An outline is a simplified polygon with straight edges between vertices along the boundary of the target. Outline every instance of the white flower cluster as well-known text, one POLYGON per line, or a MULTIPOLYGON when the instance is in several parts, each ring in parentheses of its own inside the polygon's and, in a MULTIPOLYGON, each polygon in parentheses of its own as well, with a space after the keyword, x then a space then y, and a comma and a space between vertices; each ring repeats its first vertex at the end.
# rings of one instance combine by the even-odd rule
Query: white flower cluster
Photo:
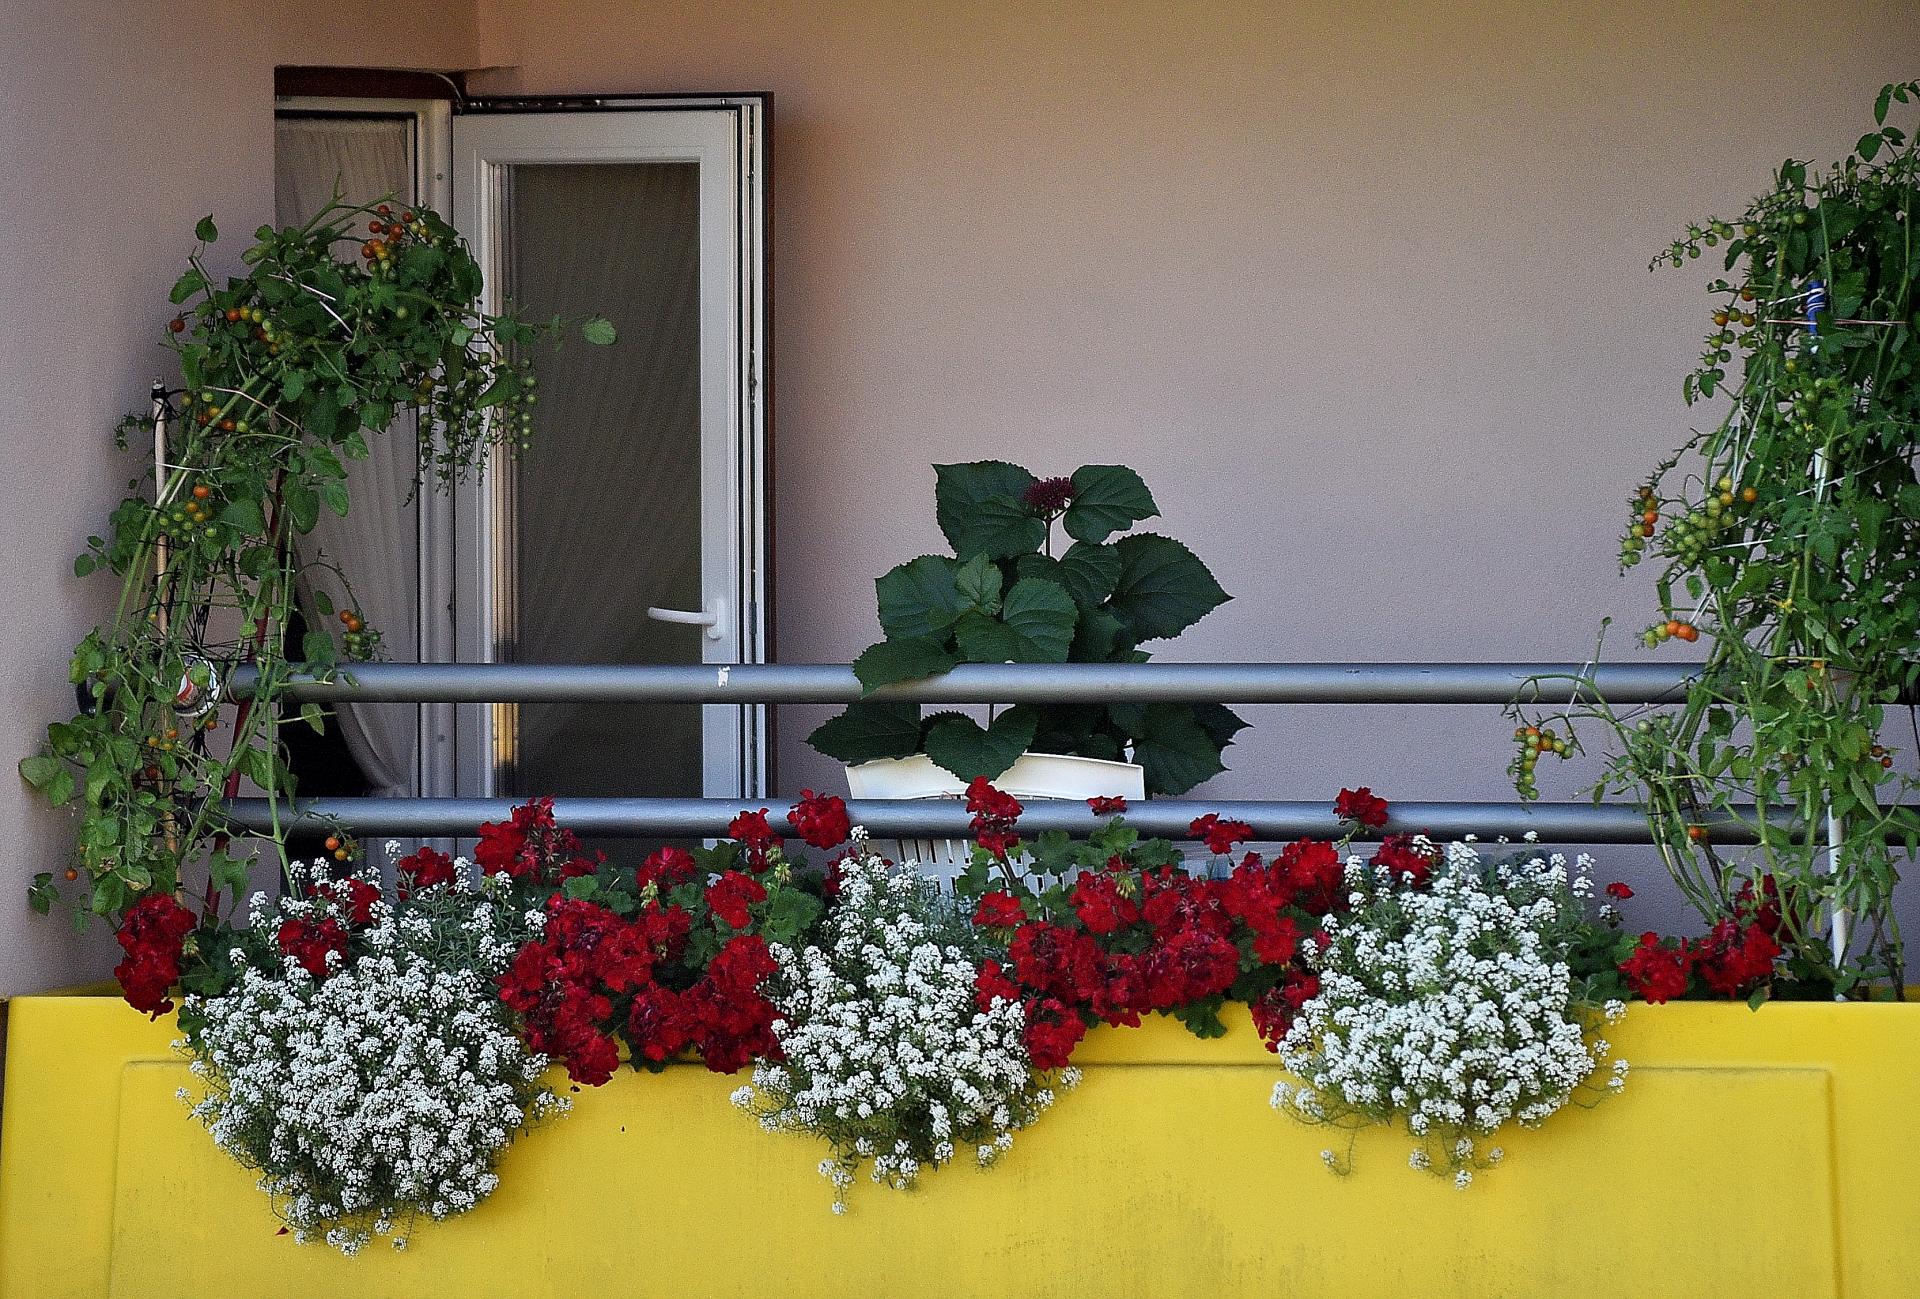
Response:
POLYGON ((299 1240, 320 1236, 346 1253, 355 1253, 375 1235, 389 1235, 399 1249, 416 1214, 441 1218, 470 1209, 496 1187, 495 1159, 525 1122, 567 1107, 539 1082, 549 1062, 523 1047, 493 986, 518 945, 513 917, 483 895, 454 884, 423 889, 398 906, 373 902, 370 923, 354 935, 355 958, 329 961, 330 973, 317 981, 295 958, 272 959, 275 930, 288 919, 347 921, 340 889, 309 896, 307 886, 325 879, 318 864, 293 870, 286 899, 274 904, 256 895, 249 910, 253 931, 229 954, 238 966, 232 988, 216 998, 188 997, 183 1007, 195 1072, 206 1091, 192 1111, 230 1155, 261 1174, 259 1181, 299 1240))
POLYGON ((1019 1003, 997 998, 985 1012, 977 1008, 974 987, 978 969, 966 925, 912 865, 895 870, 856 840, 857 853, 842 864, 840 893, 815 946, 772 949, 780 967, 772 997, 781 1015, 773 1025, 785 1059, 756 1063, 752 1085, 734 1092, 734 1102, 756 1113, 765 1130, 813 1133, 830 1141, 834 1153, 819 1166, 834 1188, 834 1212, 845 1212, 846 1194, 862 1164, 870 1162, 872 1181, 899 1189, 911 1188, 920 1174, 970 1150, 981 1167, 992 1163, 1012 1146, 1013 1135, 1053 1103, 1055 1086, 1070 1087, 1079 1080, 1073 1069, 1050 1079, 1033 1071, 1023 1039, 1024 1013, 1019 1003))
MULTIPOLYGON (((1274 1088, 1272 1105, 1306 1121, 1350 1128, 1402 1116, 1416 1144, 1408 1163, 1469 1186, 1475 1171, 1498 1163, 1504 1152, 1483 1142, 1511 1119, 1535 1127, 1584 1089, 1604 1093, 1624 1086, 1627 1064, 1615 1061, 1605 1090, 1589 1082, 1611 1047, 1584 1035, 1589 1020, 1619 1018, 1625 1007, 1614 1001, 1598 1012, 1578 1000, 1559 936, 1578 924, 1582 902, 1592 891, 1584 856, 1570 869, 1562 854, 1488 866, 1469 845, 1448 846, 1425 888, 1405 887, 1355 857, 1346 866, 1352 913, 1326 918, 1330 944, 1316 959, 1321 991, 1308 1001, 1279 1046, 1282 1062, 1304 1085, 1283 1081, 1274 1088)), ((1328 1150, 1322 1159, 1337 1170, 1342 1162, 1328 1150)))

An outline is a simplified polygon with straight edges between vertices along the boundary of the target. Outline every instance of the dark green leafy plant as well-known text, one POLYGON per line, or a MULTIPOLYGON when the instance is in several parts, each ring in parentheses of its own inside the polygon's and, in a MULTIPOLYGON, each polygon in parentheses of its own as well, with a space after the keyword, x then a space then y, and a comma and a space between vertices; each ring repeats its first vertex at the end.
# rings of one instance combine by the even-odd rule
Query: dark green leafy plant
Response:
POLYGON ((1520 709, 1512 774, 1523 797, 1534 797, 1538 755, 1577 750, 1576 723, 1600 723, 1618 745, 1594 794, 1631 791, 1642 799, 1673 877, 1691 902, 1714 923, 1734 915, 1741 888, 1770 874, 1783 906, 1784 989, 1825 996, 1874 984, 1899 994, 1905 961, 1891 901, 1898 876, 1895 843, 1920 850, 1913 778, 1899 771, 1884 737, 1885 709, 1920 684, 1920 485, 1914 465, 1920 438, 1920 309, 1914 225, 1920 218, 1920 160, 1903 130, 1885 124, 1890 107, 1920 97, 1920 81, 1884 87, 1875 106, 1876 128, 1824 175, 1790 159, 1741 218, 1695 224, 1654 262, 1682 267, 1724 244, 1724 276, 1713 281, 1712 333, 1683 393, 1690 404, 1724 395, 1731 409, 1659 466, 1633 497, 1621 552, 1622 569, 1658 555, 1658 617, 1639 634, 1647 648, 1704 639, 1708 657, 1681 700, 1655 708, 1615 709, 1602 699, 1550 717, 1520 709), (1715 845, 1712 823, 1740 819, 1760 838, 1751 855, 1715 845))
MULTIPOLYGON (((936 518, 954 554, 920 556, 889 571, 875 583, 884 638, 857 658, 854 668, 866 690, 941 673, 963 663, 1144 663, 1143 643, 1175 637, 1229 598, 1206 567, 1184 544, 1165 536, 1127 530, 1159 512, 1141 477, 1125 466, 1085 465, 1067 478, 1040 479, 1013 463, 987 461, 936 466, 936 518), (1056 524, 1069 543, 1056 555, 1056 524)), ((917 704, 868 699, 853 705, 808 737, 816 750, 850 764, 923 753, 961 779, 999 776, 1026 750, 1139 762, 1150 793, 1179 794, 1224 769, 1220 753, 1246 723, 1220 705, 1082 703, 1016 706, 998 712, 986 727, 956 711, 923 717, 917 704)))
MULTIPOLYGON (((93 914, 115 917, 143 895, 183 891, 190 867, 207 869, 203 921, 216 919, 223 895, 244 888, 249 861, 228 850, 235 831, 222 809, 244 777, 268 792, 290 795, 293 784, 279 737, 284 682, 294 672, 332 673, 341 663, 377 656, 380 636, 355 607, 344 574, 294 544, 326 511, 348 515, 345 462, 368 455, 368 441, 408 412, 419 420, 422 479, 447 483, 482 465, 493 449, 521 446, 529 430, 537 380, 519 351, 552 329, 480 312, 481 270, 458 235, 432 211, 331 205, 302 227, 259 228, 241 274, 216 283, 202 261, 217 232, 211 217, 197 224, 198 245, 170 295, 177 310, 165 338, 178 357, 184 388, 169 395, 166 466, 137 481, 75 565, 76 575, 108 570, 122 581, 114 619, 84 637, 70 666, 83 706, 73 718, 49 726, 45 749, 21 763, 21 774, 54 805, 80 802, 78 848, 64 879, 78 886, 76 924, 93 914), (348 602, 339 610, 316 583, 313 614, 340 618, 342 636, 314 627, 296 647, 285 644, 300 582, 324 574, 348 602), (252 698, 235 705, 222 686, 239 662, 259 668, 252 698)), ((154 417, 132 416, 120 428, 121 445, 153 446, 154 417)), ((29 898, 44 912, 62 895, 50 871, 36 878, 29 898)), ((596 318, 582 327, 588 342, 612 342, 612 326, 596 318)), ((319 730, 325 715, 309 702, 296 717, 319 730)))

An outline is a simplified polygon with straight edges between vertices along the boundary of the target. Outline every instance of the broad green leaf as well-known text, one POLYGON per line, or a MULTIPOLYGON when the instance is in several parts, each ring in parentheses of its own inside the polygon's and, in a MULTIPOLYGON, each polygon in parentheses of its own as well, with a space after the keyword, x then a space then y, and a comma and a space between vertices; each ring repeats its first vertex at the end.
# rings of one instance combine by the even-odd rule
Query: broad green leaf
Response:
POLYGON ((44 790, 57 774, 67 770, 66 764, 59 759, 45 755, 34 755, 21 760, 18 765, 19 774, 30 786, 44 790))
POLYGON ((927 731, 925 751, 935 763, 963 780, 998 777, 1029 747, 1038 721, 1030 709, 1010 708, 998 716, 988 728, 982 728, 970 717, 955 713, 944 714, 933 720, 927 731))
POLYGON ((304 722, 317 734, 325 733, 325 718, 323 710, 317 702, 309 701, 303 704, 299 713, 300 719, 304 722))
POLYGON ((862 701, 851 705, 839 716, 826 721, 809 735, 808 743, 819 752, 848 764, 855 764, 879 758, 907 757, 919 752, 921 725, 918 704, 887 701, 862 701))
POLYGON ((1079 541, 1070 546, 1059 562, 1063 584, 1081 605, 1097 605, 1111 596, 1121 575, 1122 567, 1120 553, 1114 547, 1097 543, 1079 541))
POLYGON ((957 588, 956 573, 959 566, 954 560, 939 556, 922 556, 894 568, 876 581, 880 621, 890 639, 941 638, 970 605, 957 588))
POLYGON ((584 321, 581 327, 582 338, 588 343, 597 346, 609 346, 617 340, 617 332, 615 326, 604 317, 595 316, 584 321))
POLYGON ((1078 613, 1071 596, 1058 584, 1035 578, 1025 578, 1016 583, 1006 595, 999 619, 977 612, 966 613, 955 626, 955 634, 962 652, 973 662, 1066 662, 1078 613))
POLYGON ((1075 629, 1074 639, 1069 652, 1069 662, 1108 662, 1120 644, 1120 637, 1124 630, 1121 621, 1104 607, 1083 609, 1075 629))
POLYGON ((286 483, 283 497, 285 506, 296 531, 304 535, 310 532, 317 522, 320 503, 317 493, 304 483, 295 481, 286 483))
POLYGON ((1076 492, 1061 521, 1068 535, 1081 542, 1102 543, 1115 531, 1123 531, 1134 523, 1158 515, 1158 509, 1147 487, 1135 471, 1120 465, 1088 465, 1076 470, 1071 477, 1076 492))
POLYGON ((1003 577, 998 565, 984 555, 979 555, 961 564, 955 575, 956 588, 961 597, 973 608, 987 614, 997 613, 1000 608, 1003 577))
POLYGON ((178 305, 206 287, 205 277, 196 267, 181 275, 170 290, 169 299, 172 304, 178 305))
POLYGON ((1125 536, 1114 544, 1121 557, 1121 573, 1110 602, 1113 610, 1126 624, 1130 639, 1136 642, 1175 637, 1229 598, 1203 563, 1183 543, 1151 532, 1125 536))
POLYGON ((866 690, 871 691, 885 685, 928 677, 948 670, 958 661, 941 640, 929 638, 882 641, 868 648, 853 663, 853 670, 866 690))
POLYGON ((199 242, 209 244, 218 240, 218 230, 212 217, 209 213, 198 221, 195 228, 195 237, 199 242))
POLYGON ((958 558, 964 560, 980 554, 999 559, 1039 549, 1046 539, 1046 525, 1021 502, 1023 494, 1036 480, 1029 471, 1006 462, 986 461, 961 464, 936 465, 936 520, 958 558))
POLYGON ((322 496, 328 507, 338 516, 343 518, 348 515, 350 507, 349 493, 344 483, 337 481, 329 481, 322 489, 322 496))
POLYGON ((1146 788, 1150 794, 1178 795, 1226 769, 1220 759, 1221 744, 1201 725, 1190 705, 1166 703, 1141 705, 1116 705, 1109 710, 1117 724, 1132 737, 1134 760, 1144 768, 1146 788))
POLYGON ((263 536, 267 530, 263 515, 257 500, 239 498, 229 502, 222 508, 221 516, 224 521, 250 536, 263 536))

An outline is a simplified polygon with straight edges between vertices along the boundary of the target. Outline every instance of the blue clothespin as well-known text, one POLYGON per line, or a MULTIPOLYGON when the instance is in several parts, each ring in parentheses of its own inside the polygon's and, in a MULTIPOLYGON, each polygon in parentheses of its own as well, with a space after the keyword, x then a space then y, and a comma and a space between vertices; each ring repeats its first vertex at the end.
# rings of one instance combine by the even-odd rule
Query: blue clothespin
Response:
POLYGON ((1817 313, 1827 309, 1828 299, 1824 284, 1818 280, 1809 281, 1806 305, 1806 317, 1810 337, 1817 337, 1817 313))

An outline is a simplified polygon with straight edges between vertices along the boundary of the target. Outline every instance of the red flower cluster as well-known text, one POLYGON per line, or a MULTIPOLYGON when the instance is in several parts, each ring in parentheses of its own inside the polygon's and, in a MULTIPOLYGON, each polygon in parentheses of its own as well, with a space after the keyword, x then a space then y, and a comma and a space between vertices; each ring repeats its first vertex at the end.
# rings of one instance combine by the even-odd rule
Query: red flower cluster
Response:
POLYGON ((430 847, 423 846, 415 852, 399 859, 395 864, 400 896, 405 899, 412 891, 454 883, 456 876, 453 858, 430 847))
POLYGON ((830 849, 846 841, 851 834, 851 826, 844 801, 836 796, 817 794, 810 789, 803 789, 801 799, 787 814, 787 819, 801 839, 810 846, 821 849, 830 849))
POLYGON ((142 897, 124 912, 115 936, 126 955, 112 971, 130 1005, 154 1018, 174 1008, 168 993, 180 977, 183 942, 196 925, 193 915, 170 894, 156 893, 142 897))
POLYGON ((1370 787, 1363 786, 1356 789, 1342 789, 1334 802, 1334 810, 1337 817, 1370 828, 1378 828, 1385 825, 1388 819, 1388 805, 1386 801, 1372 794, 1370 787))
POLYGON ((588 856, 573 832, 556 826, 551 798, 535 798, 515 809, 507 823, 484 823, 480 828, 475 857, 486 876, 504 874, 515 880, 548 886, 563 879, 594 873, 602 859, 588 856))
POLYGON ((1400 878, 1417 887, 1425 884, 1431 874, 1433 855, 1416 848, 1413 835, 1399 834, 1386 837, 1370 861, 1373 866, 1387 868, 1400 878))
POLYGON ((1316 986, 1300 961, 1318 924, 1310 905, 1329 909, 1340 900, 1341 863, 1332 844, 1305 842, 1293 845, 1271 864, 1250 852, 1225 880, 1196 877, 1171 866, 1135 870, 1116 858, 1107 869, 1083 872, 1066 892, 1070 915, 1026 920, 1020 901, 1005 892, 981 898, 975 923, 1016 924, 1006 966, 985 962, 975 988, 982 1007, 1001 997, 1025 1004, 1027 1046, 1036 1068, 1061 1068, 1090 1024, 1137 1025, 1146 1012, 1177 1013, 1215 1006, 1238 989, 1255 998, 1256 1022, 1272 1044, 1316 986))
POLYGON ((1123 814, 1127 809, 1127 800, 1122 796, 1095 796, 1086 800, 1093 814, 1097 816, 1113 816, 1123 814))
POLYGON ((314 979, 322 979, 330 973, 327 957, 329 953, 337 953, 344 958, 347 949, 348 931, 335 917, 329 916, 317 921, 303 917, 289 918, 282 923, 276 933, 276 942, 282 954, 293 957, 314 979))
POLYGON ((727 836, 735 841, 745 850, 747 867, 752 871, 761 872, 768 868, 770 851, 781 846, 783 839, 771 829, 768 822, 768 809, 764 808, 755 811, 742 811, 729 823, 727 836))
MULTIPOLYGON (((651 897, 630 920, 595 902, 556 896, 549 900, 543 937, 522 947, 500 980, 502 1001, 523 1016, 528 1045, 563 1062, 574 1081, 595 1086, 607 1082, 619 1062, 615 1034, 624 1036, 636 1059, 658 1065, 688 1049, 698 1049, 711 1070, 731 1073, 757 1057, 778 1054, 771 1028, 775 1008, 760 993, 760 983, 775 968, 765 942, 757 934, 732 934, 702 971, 684 961, 695 919, 686 909, 651 897)), ((728 871, 706 891, 716 917, 734 929, 747 926, 747 905, 766 896, 764 887, 749 875, 728 871)), ((671 848, 648 859, 656 881, 677 866, 671 848)))
POLYGON ((1245 823, 1234 821, 1224 821, 1215 813, 1209 813, 1192 822, 1188 830, 1191 837, 1205 841, 1209 852, 1218 855, 1230 854, 1237 844, 1251 840, 1253 836, 1251 828, 1245 823))
POLYGON ((1070 477, 1054 477, 1037 480, 1026 488, 1022 495, 1022 502, 1033 512, 1040 515, 1054 515, 1064 510, 1076 496, 1077 490, 1070 477))
POLYGON ((985 928, 1010 928, 1022 924, 1027 918, 1025 910, 1019 899, 1006 892, 995 891, 987 893, 980 898, 972 917, 972 924, 985 928))
POLYGON ((1774 879, 1764 876, 1757 890, 1750 881, 1736 897, 1734 915, 1720 920, 1702 939, 1666 940, 1654 932, 1645 933, 1627 958, 1618 967, 1635 994, 1654 1005, 1686 995, 1695 977, 1713 995, 1730 998, 1745 997, 1770 980, 1783 949, 1777 938, 1783 920, 1774 879))
POLYGON ((767 890, 758 879, 738 871, 727 871, 706 888, 705 897, 709 907, 715 916, 733 929, 746 929, 750 923, 749 905, 766 900, 767 890))
POLYGON ((355 877, 349 877, 343 881, 327 882, 310 887, 309 896, 323 897, 346 910, 349 923, 354 926, 366 926, 372 922, 372 905, 380 899, 380 890, 368 881, 355 877))
POLYGON ((986 777, 977 777, 968 786, 966 808, 973 815, 971 825, 974 841, 998 860, 1005 861, 1008 855, 1019 847, 1021 841, 1014 826, 1024 809, 1017 799, 995 788, 986 777))

